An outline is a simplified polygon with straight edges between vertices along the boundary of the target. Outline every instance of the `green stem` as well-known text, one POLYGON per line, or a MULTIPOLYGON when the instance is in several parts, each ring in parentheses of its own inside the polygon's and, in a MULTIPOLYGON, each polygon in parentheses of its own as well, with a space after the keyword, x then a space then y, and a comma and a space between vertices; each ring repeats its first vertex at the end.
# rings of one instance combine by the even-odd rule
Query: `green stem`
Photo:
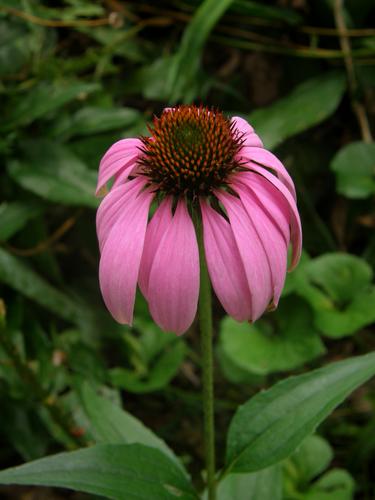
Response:
POLYGON ((214 414, 213 366, 213 351, 212 347, 213 341, 212 315, 211 294, 211 288, 205 256, 203 241, 203 234, 201 218, 196 214, 195 221, 199 249, 200 267, 199 321, 201 338, 202 368, 203 402, 204 424, 205 452, 207 479, 208 500, 215 500, 216 496, 215 461, 215 437, 214 414))

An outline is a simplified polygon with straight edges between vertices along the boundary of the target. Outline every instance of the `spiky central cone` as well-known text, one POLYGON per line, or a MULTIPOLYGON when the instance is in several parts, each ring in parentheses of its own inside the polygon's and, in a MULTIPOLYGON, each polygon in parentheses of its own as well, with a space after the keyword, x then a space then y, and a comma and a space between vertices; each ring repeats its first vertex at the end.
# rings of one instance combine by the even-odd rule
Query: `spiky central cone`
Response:
POLYGON ((142 154, 139 161, 145 175, 163 192, 170 194, 186 194, 191 197, 209 193, 213 189, 223 185, 231 172, 241 166, 235 158, 242 146, 242 136, 234 128, 229 119, 225 118, 221 112, 203 107, 182 105, 173 109, 164 111, 160 118, 155 118, 152 125, 149 129, 152 137, 143 137, 142 154))

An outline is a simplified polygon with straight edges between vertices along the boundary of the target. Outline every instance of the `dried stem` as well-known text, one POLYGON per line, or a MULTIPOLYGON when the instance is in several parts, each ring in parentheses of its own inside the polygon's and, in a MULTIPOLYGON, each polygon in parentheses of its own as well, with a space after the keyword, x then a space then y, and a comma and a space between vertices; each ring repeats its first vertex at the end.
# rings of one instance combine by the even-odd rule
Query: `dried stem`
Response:
POLYGON ((373 140, 369 123, 366 111, 363 105, 358 99, 358 87, 352 55, 351 44, 347 32, 343 11, 343 0, 335 0, 334 7, 334 14, 336 26, 339 33, 340 46, 343 53, 344 60, 347 76, 349 90, 351 98, 352 109, 357 119, 361 133, 363 141, 370 144, 373 140))
POLYGON ((11 245, 6 245, 7 250, 16 255, 21 256, 31 256, 36 255, 42 253, 46 251, 55 243, 68 231, 74 226, 78 218, 82 212, 82 210, 79 210, 76 215, 73 216, 64 221, 62 225, 50 236, 47 239, 40 242, 34 247, 25 249, 17 248, 11 245))
POLYGON ((47 27, 63 28, 64 27, 86 27, 103 26, 111 24, 111 21, 109 17, 94 19, 81 19, 65 21, 63 20, 51 20, 40 17, 12 7, 2 5, 0 9, 10 14, 23 19, 34 24, 47 27))

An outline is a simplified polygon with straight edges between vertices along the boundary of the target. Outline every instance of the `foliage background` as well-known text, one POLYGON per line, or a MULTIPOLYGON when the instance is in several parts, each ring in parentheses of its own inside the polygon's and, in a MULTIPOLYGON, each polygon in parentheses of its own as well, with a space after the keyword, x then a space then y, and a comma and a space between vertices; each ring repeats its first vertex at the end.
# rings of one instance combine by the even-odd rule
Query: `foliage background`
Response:
MULTIPOLYGON (((282 0, 264 3, 247 0, 129 2, 72 0, 45 2, 26 0, 2 0, 0 7, 1 184, 0 189, 0 293, 6 308, 6 329, 2 331, 0 350, 0 468, 93 442, 82 386, 87 382, 146 423, 182 456, 190 471, 196 474, 202 467, 199 339, 196 325, 181 340, 161 332, 153 325, 142 297, 137 298, 134 328, 116 325, 102 305, 97 282, 98 253, 94 226, 97 201, 93 195, 99 158, 116 139, 148 132, 145 124, 166 105, 181 102, 201 102, 247 118, 270 148, 281 158, 295 179, 304 231, 305 252, 299 268, 289 276, 279 309, 253 325, 239 325, 225 316, 215 304, 218 449, 222 458, 227 425, 236 407, 255 392, 288 375, 374 349, 375 291, 372 272, 375 262, 374 224, 375 152, 371 131, 374 127, 375 101, 375 9, 372 1, 282 0)), ((374 485, 370 472, 374 464, 375 442, 374 390, 369 383, 356 392, 319 429, 320 437, 313 437, 283 465, 283 475, 273 480, 283 482, 284 498, 373 499, 374 485)), ((1 498, 21 498, 22 489, 0 489, 1 498)), ((48 498, 59 498, 60 492, 50 492, 48 498)), ((40 491, 29 489, 36 499, 40 491)))

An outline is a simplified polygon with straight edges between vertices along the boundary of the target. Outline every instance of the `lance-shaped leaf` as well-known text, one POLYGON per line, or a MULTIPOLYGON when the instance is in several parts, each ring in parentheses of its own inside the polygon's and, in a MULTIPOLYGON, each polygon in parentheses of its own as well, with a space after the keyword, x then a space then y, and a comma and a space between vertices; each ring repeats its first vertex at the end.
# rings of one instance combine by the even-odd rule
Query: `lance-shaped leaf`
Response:
POLYGON ((340 102, 345 90, 345 79, 343 74, 337 73, 327 73, 327 74, 307 80, 292 90, 289 94, 267 107, 256 110, 248 116, 248 120, 262 139, 267 148, 274 148, 286 139, 303 131, 321 122, 333 114, 340 102))
POLYGON ((117 500, 167 500, 171 499, 188 500, 193 500, 198 498, 193 488, 179 467, 160 451, 140 444, 120 444, 116 445, 106 444, 70 452, 63 453, 40 459, 24 465, 5 470, 0 473, 0 484, 36 485, 61 487, 102 496, 117 500))
POLYGON ((356 388, 365 382, 375 374, 375 352, 370 354, 331 364, 323 368, 281 381, 268 390, 258 394, 238 409, 231 423, 228 435, 227 446, 227 471, 236 472, 249 472, 259 470, 274 464, 287 457, 302 441, 306 437, 311 434, 322 421, 356 388))

